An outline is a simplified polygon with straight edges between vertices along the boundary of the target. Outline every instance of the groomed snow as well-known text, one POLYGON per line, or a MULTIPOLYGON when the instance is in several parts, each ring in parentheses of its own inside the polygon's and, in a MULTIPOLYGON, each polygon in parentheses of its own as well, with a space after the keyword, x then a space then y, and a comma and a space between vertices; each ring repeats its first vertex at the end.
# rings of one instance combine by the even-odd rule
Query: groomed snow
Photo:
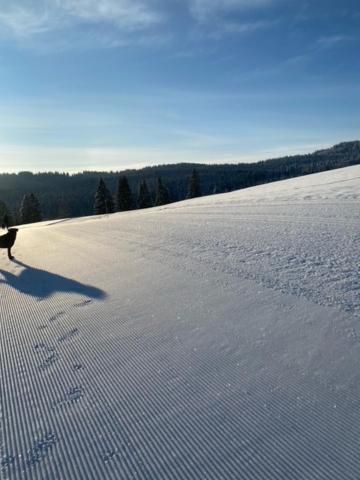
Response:
POLYGON ((23 226, 14 249, 16 262, 8 261, 3 250, 0 261, 2 476, 11 479, 40 479, 243 480, 302 479, 350 480, 360 479, 360 165, 224 194, 202 198, 147 210, 23 226))

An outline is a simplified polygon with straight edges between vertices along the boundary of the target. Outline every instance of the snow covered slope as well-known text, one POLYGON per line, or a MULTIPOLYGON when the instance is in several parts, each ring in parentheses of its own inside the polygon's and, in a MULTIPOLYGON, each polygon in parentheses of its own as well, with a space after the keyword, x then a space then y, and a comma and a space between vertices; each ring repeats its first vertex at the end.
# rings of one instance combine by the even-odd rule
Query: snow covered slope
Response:
POLYGON ((16 262, 0 257, 2 476, 11 479, 140 479, 145 480, 360 479, 360 252, 360 166, 348 168, 147 210, 21 227, 15 248, 16 262))

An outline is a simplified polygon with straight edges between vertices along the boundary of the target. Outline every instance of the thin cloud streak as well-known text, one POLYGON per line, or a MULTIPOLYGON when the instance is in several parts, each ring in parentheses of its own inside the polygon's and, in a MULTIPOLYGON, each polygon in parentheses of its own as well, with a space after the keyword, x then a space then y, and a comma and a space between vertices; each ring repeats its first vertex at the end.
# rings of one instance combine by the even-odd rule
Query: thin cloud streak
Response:
POLYGON ((93 23, 102 22, 113 24, 121 29, 136 30, 146 28, 158 23, 162 20, 162 16, 148 7, 145 2, 138 0, 54 0, 58 7, 64 10, 65 13, 77 20, 93 23))
POLYGON ((9 30, 16 36, 29 37, 47 32, 67 28, 79 24, 99 24, 104 23, 123 31, 130 32, 147 29, 163 21, 163 15, 149 7, 146 1, 136 0, 47 0, 28 2, 21 0, 15 0, 11 3, 7 0, 0 0, 0 24, 9 30))
POLYGON ((272 5, 275 0, 190 0, 190 11, 191 13, 197 21, 202 22, 208 21, 213 16, 224 12, 251 9, 272 5))
MULTIPOLYGON (((144 32, 152 33, 152 37, 163 38, 163 32, 159 32, 159 25, 163 26, 175 19, 165 13, 165 3, 148 0, 16 0, 10 2, 6 0, 0 0, 0 27, 21 39, 40 37, 44 34, 84 26, 95 27, 106 24, 110 27, 107 33, 108 39, 103 42, 105 46, 122 46, 127 44, 126 35, 132 37, 131 41, 136 41, 135 33, 144 32), (111 34, 112 29, 118 36, 117 40, 111 34)), ((215 32, 214 37, 223 34, 239 34, 255 31, 268 25, 269 21, 257 20, 242 22, 219 20, 218 15, 228 12, 269 6, 279 0, 183 0, 189 11, 190 15, 195 22, 214 23, 215 32)), ((62 43, 57 40, 57 44, 62 43)))
POLYGON ((202 34, 202 36, 210 39, 219 40, 226 36, 233 35, 240 35, 249 34, 268 28, 270 28, 277 23, 273 21, 262 21, 244 22, 222 21, 218 21, 216 25, 209 30, 202 34))
POLYGON ((349 35, 341 34, 337 34, 339 35, 334 35, 321 37, 318 39, 318 43, 321 47, 326 48, 331 48, 337 45, 342 44, 353 39, 353 37, 349 35))

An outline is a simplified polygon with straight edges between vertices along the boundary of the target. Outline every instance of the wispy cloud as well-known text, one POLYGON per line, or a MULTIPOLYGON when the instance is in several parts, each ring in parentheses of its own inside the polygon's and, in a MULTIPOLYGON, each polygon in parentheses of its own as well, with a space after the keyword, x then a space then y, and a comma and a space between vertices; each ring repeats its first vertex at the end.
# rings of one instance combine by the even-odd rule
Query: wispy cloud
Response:
POLYGON ((265 18, 261 11, 261 7, 263 8, 271 6, 280 0, 189 0, 189 4, 190 12, 196 24, 196 30, 195 37, 205 37, 209 39, 218 40, 228 36, 243 35, 253 33, 272 26, 277 23, 277 20, 265 18))
POLYGON ((331 48, 337 45, 342 44, 352 39, 353 38, 349 35, 342 34, 338 34, 336 35, 324 36, 319 38, 318 41, 318 45, 323 48, 331 48))
POLYGON ((24 37, 30 36, 43 33, 54 28, 56 24, 54 16, 50 14, 44 3, 41 7, 30 7, 25 4, 5 2, 0 0, 0 24, 17 36, 24 37))
POLYGON ((337 35, 324 36, 319 38, 308 47, 307 51, 301 54, 291 57, 284 62, 283 61, 283 65, 290 66, 303 65, 312 60, 317 56, 325 51, 341 45, 348 41, 352 40, 352 36, 343 34, 339 34, 337 35))
POLYGON ((256 8, 266 6, 274 3, 274 0, 190 0, 190 10, 192 14, 197 20, 201 22, 205 21, 209 19, 213 16, 223 12, 229 11, 233 11, 256 8))
POLYGON ((86 25, 107 24, 119 30, 127 32, 145 30, 162 21, 163 17, 161 13, 152 8, 148 0, 27 0, 0 0, 0 25, 20 37, 29 37, 53 30, 58 30, 80 24, 86 25))
POLYGON ((64 13, 78 20, 86 22, 104 22, 113 24, 122 29, 142 29, 154 25, 163 19, 161 14, 150 8, 149 2, 138 0, 52 0, 56 6, 64 11, 64 13))
POLYGON ((248 22, 238 22, 232 21, 222 20, 211 26, 210 30, 207 31, 206 36, 213 39, 217 40, 225 36, 232 35, 239 35, 250 34, 273 26, 276 23, 272 21, 261 21, 263 20, 248 22))
MULTIPOLYGON (((0 32, 11 33, 25 45, 41 50, 63 50, 67 48, 106 47, 110 48, 131 45, 143 47, 165 45, 178 29, 170 27, 176 20, 172 9, 168 7, 165 0, 0 0, 0 32)), ((228 15, 232 12, 238 12, 271 5, 281 0, 181 0, 190 13, 189 28, 195 23, 196 27, 205 28, 200 34, 216 40, 224 36, 250 33, 269 26, 269 20, 261 18, 233 19, 228 15)))

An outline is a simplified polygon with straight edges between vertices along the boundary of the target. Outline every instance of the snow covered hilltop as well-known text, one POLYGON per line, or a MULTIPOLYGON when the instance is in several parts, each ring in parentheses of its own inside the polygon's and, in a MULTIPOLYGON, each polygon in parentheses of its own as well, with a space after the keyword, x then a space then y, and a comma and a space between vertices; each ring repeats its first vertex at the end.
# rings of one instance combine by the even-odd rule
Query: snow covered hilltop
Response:
POLYGON ((22 226, 14 250, 17 261, 11 264, 4 255, 0 258, 2 442, 2 474, 8 479, 140 479, 145 480, 294 479, 358 479, 360 468, 359 430, 360 366, 360 248, 360 165, 179 203, 147 210, 22 226))

